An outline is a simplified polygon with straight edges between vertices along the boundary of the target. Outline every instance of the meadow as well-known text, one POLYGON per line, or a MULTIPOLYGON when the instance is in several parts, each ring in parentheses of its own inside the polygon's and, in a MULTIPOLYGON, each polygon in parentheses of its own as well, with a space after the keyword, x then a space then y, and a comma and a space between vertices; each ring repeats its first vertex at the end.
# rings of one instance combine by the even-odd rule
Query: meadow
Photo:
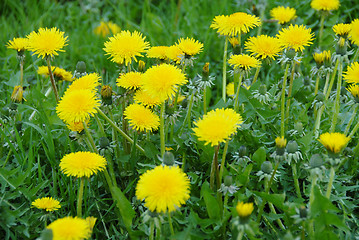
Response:
POLYGON ((111 0, 51 1, 7 1, 0 2, 0 59, 0 239, 311 239, 359 239, 359 144, 358 140, 359 74, 359 5, 347 0, 240 1, 174 0, 115 1, 111 0))

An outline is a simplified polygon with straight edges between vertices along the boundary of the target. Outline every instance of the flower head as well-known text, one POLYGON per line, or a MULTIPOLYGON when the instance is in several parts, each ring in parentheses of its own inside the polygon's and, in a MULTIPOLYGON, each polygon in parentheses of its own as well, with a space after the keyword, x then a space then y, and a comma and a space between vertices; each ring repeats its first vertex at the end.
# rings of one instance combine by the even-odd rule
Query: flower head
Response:
POLYGON ((234 84, 233 82, 229 83, 228 83, 226 87, 226 92, 228 96, 233 97, 234 97, 235 93, 235 89, 234 84))
POLYGON ((282 47, 280 42, 278 38, 272 37, 265 35, 260 35, 255 37, 251 37, 246 41, 245 46, 248 51, 253 55, 257 57, 261 57, 261 59, 269 58, 274 60, 275 57, 282 51, 282 47))
POLYGON ((11 96, 11 100, 14 102, 20 103, 24 100, 23 95, 23 93, 24 91, 22 86, 18 85, 19 86, 15 86, 11 96))
MULTIPOLYGON (((80 121, 78 122, 73 122, 67 123, 67 125, 68 129, 75 132, 79 132, 80 133, 84 128, 84 122, 80 122, 80 121)), ((88 125, 89 121, 89 119, 85 120, 86 127, 88 125)))
POLYGON ((351 29, 349 33, 349 37, 352 43, 357 45, 358 47, 359 45, 359 19, 354 19, 351 23, 351 29))
POLYGON ((147 50, 147 57, 150 58, 155 58, 159 59, 164 60, 168 58, 168 51, 169 47, 167 46, 154 46, 147 50))
POLYGON ((196 127, 192 129, 200 141, 205 141, 205 144, 211 144, 211 146, 215 146, 225 141, 230 138, 232 134, 236 133, 236 132, 240 125, 243 121, 241 115, 237 113, 232 109, 216 109, 209 112, 201 119, 194 123, 196 127))
POLYGON ((158 129, 160 122, 159 117, 155 114, 149 109, 141 105, 135 103, 128 106, 125 110, 124 114, 126 119, 130 120, 129 121, 130 126, 138 131, 152 131, 158 129))
MULTIPOLYGON (((71 72, 66 71, 66 70, 59 67, 51 66, 51 70, 56 80, 61 81, 72 81, 72 76, 71 72)), ((40 75, 50 76, 49 75, 48 66, 40 66, 38 69, 37 73, 40 75)))
POLYGON ((311 3, 311 7, 316 10, 322 10, 326 11, 337 10, 339 8, 340 4, 339 0, 312 0, 311 3))
POLYGON ((37 33, 34 31, 30 33, 27 37, 29 46, 28 49, 38 55, 38 56, 43 58, 49 56, 53 57, 54 55, 58 55, 58 52, 64 52, 63 47, 67 45, 68 44, 66 44, 68 36, 64 37, 64 32, 59 31, 56 27, 54 27, 50 29, 46 28, 40 28, 37 33))
POLYGON ((87 89, 81 89, 77 90, 66 91, 65 95, 61 99, 58 104, 56 108, 57 115, 66 123, 81 122, 88 120, 91 116, 97 112, 96 108, 100 106, 100 101, 97 97, 94 91, 87 89))
POLYGON ((159 96, 150 94, 146 91, 140 89, 138 92, 137 90, 134 96, 134 100, 139 103, 140 103, 145 106, 150 107, 156 106, 161 104, 161 100, 160 100, 159 96))
POLYGON ((153 66, 146 71, 143 75, 142 82, 142 86, 143 90, 149 92, 147 93, 153 96, 158 96, 161 102, 163 102, 172 96, 175 92, 176 88, 186 83, 187 81, 185 74, 181 70, 175 66, 167 64, 160 64, 162 65, 153 66))
POLYGON ((9 40, 6 46, 6 47, 10 49, 14 49, 18 52, 22 52, 28 49, 28 44, 29 46, 28 39, 26 38, 14 38, 11 40, 9 40))
POLYGON ((334 33, 339 36, 342 37, 346 38, 348 35, 351 29, 351 24, 347 24, 342 23, 334 25, 332 29, 333 29, 334 33))
POLYGON ((336 133, 325 133, 320 135, 318 141, 323 144, 323 146, 327 149, 328 153, 335 154, 336 154, 340 153, 350 140, 351 139, 350 137, 346 137, 344 134, 335 132, 336 133))
POLYGON ((357 103, 359 102, 359 85, 355 84, 353 84, 348 87, 347 88, 347 89, 353 96, 357 103))
POLYGON ((241 218, 246 218, 250 216, 254 209, 253 204, 254 203, 250 203, 238 202, 237 207, 236 205, 236 210, 238 214, 241 218))
POLYGON ((74 153, 70 153, 66 155, 61 159, 60 164, 61 171, 68 176, 71 176, 79 178, 84 177, 89 177, 95 174, 99 171, 103 171, 106 167, 107 162, 104 157, 95 153, 89 152, 80 152, 82 151, 74 153))
POLYGON ((121 28, 116 24, 110 21, 108 22, 101 21, 99 26, 98 26, 94 29, 94 33, 97 35, 102 35, 100 36, 104 37, 111 34, 115 34, 119 32, 120 32, 121 28))
POLYGON ((355 62, 348 66, 347 71, 343 73, 343 76, 344 80, 348 82, 348 83, 359 84, 359 63, 357 62, 355 62))
POLYGON ((142 37, 142 33, 135 31, 132 33, 128 31, 122 31, 113 36, 109 38, 109 41, 105 42, 105 46, 104 50, 106 53, 106 55, 110 55, 111 61, 115 62, 119 64, 123 64, 127 65, 131 64, 132 60, 137 61, 136 57, 142 56, 143 51, 144 53, 149 46, 149 43, 145 41, 145 37, 142 37))
POLYGON ((249 32, 249 30, 257 26, 261 25, 261 22, 259 18, 253 15, 248 14, 243 12, 238 12, 227 16, 222 16, 224 15, 217 16, 214 18, 212 23, 210 27, 214 29, 217 29, 217 31, 220 35, 231 36, 236 36, 240 34, 249 32))
POLYGON ((287 140, 282 136, 283 137, 278 137, 275 139, 275 143, 277 148, 285 148, 287 143, 287 140))
POLYGON ((190 182, 186 174, 177 166, 162 166, 162 165, 150 170, 149 170, 139 177, 140 179, 136 187, 136 195, 138 199, 145 199, 145 206, 149 208, 150 211, 162 213, 175 211, 177 206, 178 207, 182 206, 190 196, 190 182))
POLYGON ((89 73, 91 74, 87 74, 79 78, 72 82, 72 84, 67 88, 66 92, 68 92, 76 90, 85 90, 96 91, 96 88, 100 85, 101 77, 96 73, 89 73))
POLYGON ((184 54, 182 50, 176 45, 171 45, 173 46, 168 47, 167 52, 167 57, 171 60, 177 64, 179 64, 181 60, 181 58, 184 54))
POLYGON ((324 64, 325 62, 330 63, 331 58, 331 54, 330 50, 326 51, 326 50, 324 51, 319 53, 315 53, 314 52, 313 57, 317 65, 320 66, 324 64))
POLYGON ((238 55, 232 55, 228 61, 229 64, 236 69, 247 70, 258 67, 261 65, 261 62, 257 59, 246 54, 240 54, 238 55))
POLYGON ((271 15, 272 19, 277 20, 280 24, 284 24, 288 22, 289 22, 296 17, 296 10, 293 8, 281 6, 280 6, 273 8, 270 12, 270 17, 271 15))
POLYGON ((281 44, 286 48, 292 48, 296 51, 303 51, 303 50, 305 46, 309 46, 312 42, 314 37, 314 33, 312 33, 310 28, 306 28, 306 26, 302 25, 290 25, 290 26, 286 28, 281 30, 277 36, 281 44))
POLYGON ((181 51, 186 55, 191 56, 193 56, 199 53, 203 50, 203 43, 200 43, 199 41, 192 38, 188 38, 188 36, 186 39, 182 38, 179 39, 177 44, 176 44, 181 51))
POLYGON ((51 229, 52 231, 53 236, 52 240, 81 240, 89 238, 91 234, 91 231, 88 223, 85 219, 74 217, 63 217, 65 218, 58 219, 53 222, 47 226, 47 229, 51 229))
POLYGON ((141 85, 142 73, 140 72, 127 72, 129 73, 121 74, 117 80, 117 86, 122 87, 126 89, 131 89, 135 90, 139 88, 141 85))
POLYGON ((47 211, 55 211, 62 207, 61 206, 59 201, 54 199, 51 197, 45 197, 37 199, 32 202, 32 206, 37 208, 39 209, 43 209, 47 211))

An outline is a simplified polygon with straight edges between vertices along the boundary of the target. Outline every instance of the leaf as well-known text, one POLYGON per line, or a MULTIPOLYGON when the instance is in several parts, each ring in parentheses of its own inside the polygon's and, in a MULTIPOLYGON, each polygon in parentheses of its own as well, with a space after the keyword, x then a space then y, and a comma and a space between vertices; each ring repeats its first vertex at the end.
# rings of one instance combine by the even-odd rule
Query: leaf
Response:
POLYGON ((269 194, 262 192, 253 191, 254 194, 261 197, 263 199, 274 204, 277 207, 282 210, 286 210, 286 206, 284 204, 285 198, 285 194, 269 194))
POLYGON ((253 161, 257 163, 257 168, 260 168, 261 164, 265 161, 266 161, 266 151, 264 147, 261 147, 253 154, 252 159, 253 161))
POLYGON ((209 218, 214 219, 220 219, 220 209, 218 203, 216 199, 212 194, 213 194, 213 191, 210 189, 209 184, 208 182, 204 182, 203 186, 202 184, 201 195, 205 202, 206 207, 209 218))

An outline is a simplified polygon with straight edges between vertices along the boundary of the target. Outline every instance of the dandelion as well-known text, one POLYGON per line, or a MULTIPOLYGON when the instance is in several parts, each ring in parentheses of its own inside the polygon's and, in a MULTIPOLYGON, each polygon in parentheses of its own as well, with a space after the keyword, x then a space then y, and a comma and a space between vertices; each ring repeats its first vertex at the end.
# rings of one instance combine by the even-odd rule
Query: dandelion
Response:
POLYGON ((28 39, 26 38, 14 38, 11 40, 9 40, 6 46, 7 48, 16 50, 19 53, 23 52, 28 49, 29 45, 28 39))
POLYGON ((359 103, 359 85, 355 84, 354 84, 350 85, 350 86, 346 88, 353 96, 357 103, 358 101, 359 103))
POLYGON ((151 48, 147 50, 147 57, 150 58, 156 58, 162 60, 166 60, 168 57, 168 51, 169 47, 167 46, 154 46, 156 47, 151 47, 151 48))
MULTIPOLYGON (((52 71, 55 78, 55 80, 62 81, 72 81, 72 76, 71 72, 66 71, 66 70, 59 67, 51 66, 51 71, 52 71)), ((50 74, 48 68, 48 66, 40 66, 38 69, 37 73, 40 75, 43 75, 48 77, 50 74)))
POLYGON ((269 58, 274 60, 275 57, 282 51, 282 47, 280 42, 278 38, 272 37, 265 35, 260 35, 256 37, 251 37, 246 41, 245 46, 248 51, 253 55, 257 57, 261 57, 261 59, 264 59, 269 58))
POLYGON ((227 95, 230 97, 234 97, 235 95, 235 90, 234 83, 232 82, 230 83, 228 83, 226 89, 227 95))
POLYGON ((184 54, 182 50, 176 45, 171 45, 173 46, 168 47, 167 52, 167 57, 171 60, 177 64, 179 64, 181 60, 181 56, 185 55, 184 54))
POLYGON ((261 26, 261 22, 259 18, 253 15, 248 14, 243 12, 237 12, 227 16, 220 15, 215 17, 210 27, 214 29, 217 29, 217 31, 220 35, 229 36, 235 36, 240 35, 240 34, 249 32, 249 30, 257 26, 261 26))
POLYGON ((357 45, 358 47, 359 45, 359 19, 354 19, 351 23, 351 29, 349 33, 349 37, 352 43, 357 45))
POLYGON ((133 89, 134 90, 138 89, 141 85, 142 73, 140 72, 127 72, 129 73, 121 74, 117 80, 117 86, 122 87, 129 90, 133 89))
POLYGON ((241 123, 243 123, 241 115, 237 113, 232 109, 216 109, 209 112, 201 119, 194 123, 196 127, 192 129, 200 141, 205 141, 205 144, 211 144, 211 146, 215 146, 222 142, 224 142, 231 137, 231 135, 235 134, 241 123))
POLYGON ((62 207, 61 206, 59 201, 54 199, 51 197, 42 197, 44 198, 39 198, 35 200, 32 202, 32 206, 37 208, 39 209, 43 209, 47 211, 55 211, 62 207))
POLYGON ((91 116, 97 112, 96 108, 100 107, 100 101, 92 90, 84 89, 76 90, 66 91, 65 95, 61 99, 56 108, 57 115, 66 123, 81 122, 88 120, 91 116))
POLYGON ((41 28, 37 31, 39 32, 34 31, 30 33, 27 37, 29 43, 28 48, 31 52, 32 51, 39 56, 43 58, 48 56, 53 57, 54 55, 58 55, 58 52, 64 52, 63 47, 67 45, 66 43, 68 40, 68 36, 64 37, 64 32, 60 31, 55 27, 54 27, 50 29, 46 28, 41 28))
POLYGON ((160 98, 156 95, 151 95, 146 91, 140 89, 140 90, 135 92, 134 98, 135 102, 137 102, 142 104, 145 106, 149 107, 153 107, 161 104, 161 102, 160 98))
POLYGON ((305 46, 309 46, 312 42, 314 37, 314 33, 311 33, 311 29, 303 25, 290 25, 290 26, 286 28, 281 30, 277 36, 281 44, 286 48, 292 48, 296 51, 303 51, 305 46))
POLYGON ((236 69, 246 70, 246 71, 252 68, 255 68, 260 66, 261 64, 259 60, 246 54, 240 54, 238 55, 232 55, 228 61, 229 64, 236 69))
POLYGON ((250 216, 254 209, 253 204, 254 203, 250 203, 238 202, 236 206, 236 210, 240 218, 248 218, 250 216))
POLYGON ((177 88, 187 82, 186 76, 180 69, 175 66, 167 64, 160 64, 162 65, 153 66, 150 68, 143 74, 142 83, 143 90, 148 92, 149 95, 156 96, 163 102, 172 96, 173 96, 177 88))
POLYGON ((150 110, 142 105, 136 104, 130 104, 125 110, 124 114, 125 118, 129 120, 129 122, 130 126, 138 131, 150 131, 157 130, 159 126, 160 122, 159 117, 150 110))
POLYGON ((347 24, 342 23, 338 24, 337 24, 332 27, 333 30, 335 34, 339 36, 340 37, 347 38, 348 35, 351 29, 351 24, 347 24))
POLYGON ((51 223, 47 228, 52 230, 53 240, 80 240, 89 238, 91 234, 91 231, 88 223, 85 219, 74 217, 63 217, 65 218, 58 219, 51 223))
POLYGON ((275 139, 275 143, 277 148, 285 148, 287 143, 287 140, 282 136, 283 137, 278 137, 275 139))
POLYGON ((90 73, 79 78, 72 82, 72 84, 67 88, 66 92, 70 92, 76 90, 85 90, 96 91, 96 88, 100 85, 101 77, 96 73, 90 73))
POLYGON ((355 62, 348 66, 347 71, 343 73, 344 80, 348 82, 349 83, 355 84, 359 84, 359 63, 357 62, 355 62))
POLYGON ((104 157, 95 153, 89 152, 80 152, 82 151, 74 153, 70 153, 66 155, 61 159, 60 163, 60 167, 61 171, 68 176, 71 176, 79 178, 84 177, 89 177, 93 175, 93 174, 97 174, 98 171, 102 171, 106 169, 106 161, 104 157))
POLYGON ((329 64, 330 64, 331 58, 331 53, 329 49, 328 51, 324 51, 319 53, 314 53, 313 56, 314 59, 318 67, 319 67, 326 63, 329 64))
POLYGON ((284 24, 289 22, 295 18, 296 16, 296 10, 293 8, 281 6, 280 6, 273 8, 270 12, 270 16, 275 20, 279 22, 280 24, 284 24))
POLYGON ((192 38, 188 38, 188 36, 186 39, 182 38, 179 39, 177 44, 176 44, 181 51, 186 55, 191 56, 197 55, 199 53, 203 50, 203 44, 199 42, 199 41, 192 38))
POLYGON ((111 61, 115 62, 119 64, 123 64, 127 65, 131 64, 132 60, 137 61, 136 57, 141 57, 143 52, 149 47, 149 43, 145 41, 145 37, 142 37, 142 33, 135 31, 132 33, 129 31, 122 31, 111 37, 105 44, 105 48, 103 48, 106 53, 106 55, 110 55, 111 61))
POLYGON ((94 29, 94 33, 97 35, 101 35, 103 37, 107 36, 107 35, 119 33, 121 29, 118 25, 110 21, 108 22, 101 21, 99 26, 98 26, 94 29))
MULTIPOLYGON (((78 133, 82 132, 83 129, 84 131, 84 123, 82 122, 69 122, 71 123, 67 123, 67 125, 68 129, 75 132, 80 132, 78 133)), ((85 124, 88 125, 89 121, 90 120, 85 120, 85 124)))
POLYGON ((150 211, 162 213, 175 211, 177 206, 178 207, 186 203, 190 196, 190 182, 186 174, 177 166, 162 166, 162 165, 150 170, 149 170, 139 177, 140 179, 136 187, 136 195, 138 199, 145 200, 145 206, 149 208, 150 211))
POLYGON ((350 137, 346 137, 344 134, 335 132, 333 133, 325 133, 320 135, 318 141, 323 144, 323 146, 327 149, 328 153, 336 155, 334 154, 336 154, 340 153, 350 140, 351 139, 350 137))
POLYGON ((20 103, 24 100, 23 95, 23 91, 24 93, 23 87, 19 85, 20 86, 15 86, 13 91, 11 95, 11 99, 13 102, 20 103))
POLYGON ((321 10, 327 11, 336 10, 339 8, 340 4, 339 0, 312 0, 311 3, 311 7, 316 10, 320 11, 321 10))

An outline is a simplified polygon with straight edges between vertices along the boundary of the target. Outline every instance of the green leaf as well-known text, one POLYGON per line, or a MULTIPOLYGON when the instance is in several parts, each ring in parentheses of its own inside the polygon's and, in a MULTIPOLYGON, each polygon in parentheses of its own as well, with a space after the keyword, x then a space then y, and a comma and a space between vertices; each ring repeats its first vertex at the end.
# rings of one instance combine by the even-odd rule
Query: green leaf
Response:
POLYGON ((274 204, 277 207, 282 210, 285 210, 286 208, 286 206, 284 204, 285 198, 285 194, 269 194, 262 192, 253 191, 254 194, 260 197, 268 202, 270 202, 274 204))
POLYGON ((257 163, 257 168, 260 168, 261 164, 265 161, 266 161, 266 151, 264 147, 261 147, 253 154, 252 159, 253 161, 257 163))
POLYGON ((205 202, 206 207, 208 215, 211 219, 219 219, 220 217, 220 209, 218 203, 216 199, 212 194, 213 194, 213 191, 210 189, 209 184, 210 183, 206 182, 202 185, 201 193, 201 197, 202 196, 205 202))

